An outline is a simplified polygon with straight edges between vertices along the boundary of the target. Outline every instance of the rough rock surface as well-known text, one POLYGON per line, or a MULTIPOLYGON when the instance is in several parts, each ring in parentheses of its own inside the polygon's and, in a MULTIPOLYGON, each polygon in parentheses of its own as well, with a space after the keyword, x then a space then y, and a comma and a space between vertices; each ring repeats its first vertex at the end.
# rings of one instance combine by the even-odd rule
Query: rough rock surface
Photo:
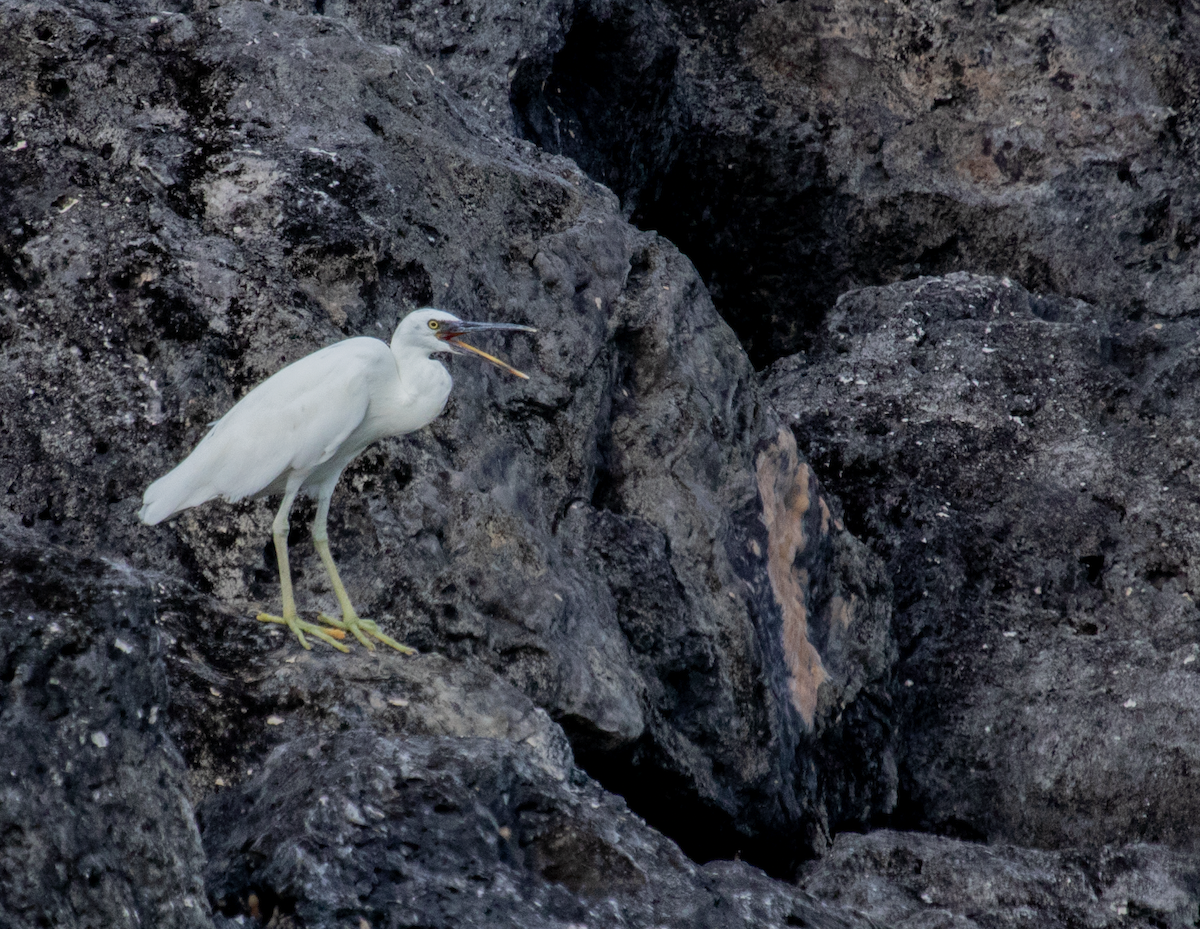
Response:
POLYGON ((896 821, 966 836, 1046 847, 1153 841, 1195 849, 1191 820, 1200 810, 1192 772, 1200 759, 1200 681, 1196 594, 1200 513, 1196 501, 1196 322, 1129 323, 1081 302, 1032 295, 1011 281, 960 274, 853 292, 841 299, 807 355, 792 356, 770 370, 770 395, 791 418, 801 446, 845 498, 851 527, 886 558, 896 584, 899 702, 905 732, 901 801, 896 821))
MULTIPOLYGON (((877 564, 833 522, 816 483, 759 395, 752 368, 687 261, 668 243, 622 222, 613 196, 563 160, 501 133, 509 117, 478 96, 505 77, 546 10, 490 20, 490 47, 511 49, 481 68, 440 69, 414 47, 373 42, 351 22, 237 1, 210 11, 170 11, 141 6, 8 7, 4 25, 7 112, 3 158, 7 322, 3 470, 7 507, 60 543, 127 559, 133 567, 177 575, 248 613, 276 597, 265 503, 208 506, 153 529, 136 523, 137 499, 243 391, 287 361, 346 334, 389 334, 402 312, 430 301, 470 317, 522 319, 542 332, 500 347, 536 378, 518 383, 471 360, 454 362, 457 387, 446 414, 421 434, 372 448, 344 477, 330 532, 351 592, 366 615, 383 617, 412 644, 456 659, 478 656, 561 722, 584 762, 649 814, 702 825, 678 838, 702 856, 768 845, 793 858, 820 851, 839 822, 866 823, 889 808, 895 787, 882 685, 891 657, 888 590, 877 564), (758 488, 764 481, 787 499, 765 517, 758 488), (844 773, 825 777, 822 758, 846 758, 844 773)), ((304 532, 309 510, 292 527, 302 606, 331 599, 304 532)))
POLYGON ((554 59, 528 58, 516 80, 514 98, 522 130, 550 151, 562 151, 615 189, 639 225, 660 230, 694 260, 719 306, 760 366, 806 345, 809 332, 838 295, 854 287, 958 270, 1011 275, 1032 289, 1075 296, 1137 316, 1173 318, 1193 313, 1198 299, 1199 184, 1193 167, 1200 135, 1200 10, 1165 0, 1071 0, 1061 3, 917 0, 880 4, 849 0, 707 3, 596 3, 578 7, 554 59))
POLYGON ((121 568, 95 560, 76 560, 5 519, 0 536, 0 728, 0 923, 7 927, 171 927, 201 929, 209 925, 202 873, 204 853, 187 793, 183 760, 166 733, 168 702, 166 671, 154 621, 153 591, 121 568))
MULTIPOLYGON (((155 587, 172 700, 169 728, 185 757, 194 801, 249 776, 274 745, 355 724, 390 731, 531 740, 562 763, 561 725, 582 763, 702 859, 741 852, 783 874, 848 823, 864 827, 894 805, 896 780, 885 684, 891 661, 890 590, 879 562, 845 532, 788 432, 761 399, 754 370, 686 259, 668 242, 624 223, 615 197, 572 165, 511 136, 508 112, 485 99, 558 15, 552 7, 486 17, 488 64, 445 66, 420 39, 391 45, 371 36, 369 9, 345 20, 242 1, 206 9, 82 3, 0 7, 2 227, 4 342, 1 472, 7 510, 48 541, 80 555, 119 559, 155 587), (151 529, 135 521, 140 496, 245 389, 289 360, 347 334, 388 334, 404 311, 432 302, 468 316, 529 321, 541 334, 499 347, 536 377, 519 384, 471 360, 454 362, 457 392, 433 428, 371 449, 346 474, 331 523, 332 543, 358 607, 437 659, 306 656, 284 635, 248 618, 277 597, 265 503, 213 504, 151 529)), ((332 601, 303 533, 312 510, 299 508, 292 528, 301 608, 332 601)), ((434 7, 414 13, 451 30, 434 7)))
POLYGON ((943 837, 879 830, 867 836, 848 834, 840 835, 826 858, 807 867, 799 884, 820 899, 836 903, 891 929, 922 929, 1036 926, 1040 929, 1142 925, 1179 929, 1195 926, 1197 869, 1195 857, 1146 844, 1079 852, 1048 852, 1001 845, 987 846, 943 837))
POLYGON ((172 579, 160 576, 152 580, 166 659, 171 674, 170 731, 188 762, 192 790, 197 797, 250 776, 272 749, 299 737, 351 727, 386 733, 503 739, 522 745, 547 769, 560 775, 573 768, 572 751, 561 728, 517 690, 474 661, 452 661, 433 653, 411 658, 380 650, 350 662, 329 651, 303 652, 279 628, 246 623, 244 616, 172 579))
POLYGON ((585 925, 703 927, 809 926, 818 929, 866 927, 868 922, 815 902, 802 891, 771 880, 747 865, 727 862, 701 868, 627 810, 622 802, 574 769, 552 772, 531 758, 529 751, 504 740, 436 737, 385 738, 372 731, 351 729, 334 735, 294 739, 272 753, 254 779, 215 796, 200 811, 208 857, 208 888, 223 916, 249 915, 251 894, 264 921, 278 915, 310 929, 343 926, 361 919, 373 926, 486 927, 563 927, 585 925))
MULTIPOLYGON (((1191 5, 1160 2, 685 2, 284 0, 279 2, 0 2, 0 472, 5 610, 12 611, 0 722, 25 791, 4 794, 1 905, 13 924, 382 924, 861 925, 868 917, 916 925, 1062 919, 1077 904, 1089 925, 1176 925, 1200 915, 1192 874, 1196 713, 1191 484, 1198 15, 1191 5), (423 433, 376 446, 347 471, 331 522, 334 550, 359 607, 423 650, 424 656, 310 654, 247 615, 277 597, 267 504, 212 505, 150 530, 134 520, 142 488, 177 460, 239 395, 287 361, 345 335, 388 334, 402 313, 431 302, 473 317, 527 321, 542 331, 493 345, 536 378, 518 384, 468 358, 451 362, 459 385, 444 416, 423 433), (778 875, 826 849, 836 832, 884 824, 1060 849, 1055 855, 895 832, 841 840, 803 879, 827 906, 740 863, 696 866, 574 767, 572 758, 698 860, 740 853, 778 875), (855 292, 825 314, 848 288, 961 269, 1022 281, 953 276, 855 292), (940 911, 923 910, 911 862, 939 874, 940 911), (1062 883, 1083 871, 1091 884, 1059 906, 1040 874, 1062 883), (775 413, 752 369, 800 349, 770 373, 775 413), (424 893, 419 911, 380 898, 424 893), (201 850, 189 803, 205 810, 201 850)), ((292 539, 302 610, 333 605, 298 507, 292 539)))
POLYGON ((271 926, 419 925, 443 927, 613 925, 867 929, 869 922, 741 863, 696 864, 575 766, 562 730, 520 693, 485 668, 429 656, 413 660, 384 655, 357 663, 272 647, 273 630, 248 626, 174 580, 75 556, 11 525, 0 539, 5 621, 0 737, 6 750, 0 821, 5 841, 0 851, 0 914, 6 927, 271 926), (188 794, 208 797, 199 808, 204 847, 188 794), (215 645, 217 624, 226 622, 233 633, 215 645), (172 736, 190 757, 189 773, 172 736))

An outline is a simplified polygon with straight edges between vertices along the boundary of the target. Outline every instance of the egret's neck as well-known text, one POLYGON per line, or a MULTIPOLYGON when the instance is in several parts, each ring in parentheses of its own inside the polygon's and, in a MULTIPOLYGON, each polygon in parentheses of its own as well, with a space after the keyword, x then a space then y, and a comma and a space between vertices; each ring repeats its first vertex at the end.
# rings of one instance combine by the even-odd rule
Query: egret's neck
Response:
POLYGON ((399 377, 403 387, 418 390, 432 381, 439 382, 449 379, 449 371, 440 361, 432 357, 427 347, 408 345, 396 336, 391 340, 391 350, 396 360, 399 377))

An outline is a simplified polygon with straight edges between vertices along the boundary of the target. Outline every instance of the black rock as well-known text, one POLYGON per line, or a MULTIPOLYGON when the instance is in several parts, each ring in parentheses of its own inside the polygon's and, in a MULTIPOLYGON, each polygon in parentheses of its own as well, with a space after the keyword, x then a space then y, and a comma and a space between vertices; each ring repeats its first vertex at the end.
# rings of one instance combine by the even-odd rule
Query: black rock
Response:
POLYGON ((850 2, 605 2, 576 4, 546 47, 533 46, 513 77, 513 101, 518 129, 548 151, 561 152, 617 192, 636 223, 666 235, 694 261, 719 308, 760 367, 802 348, 836 297, 852 288, 959 270, 1010 276, 1036 291, 1068 294, 1136 316, 1171 318, 1192 315, 1196 303, 1200 185, 1192 168, 1200 132, 1200 14, 1191 5, 1120 0, 1056 4, 926 0, 866 7, 850 2))
POLYGON ((869 925, 844 911, 819 905, 805 894, 738 863, 699 867, 581 772, 544 766, 526 749, 496 738, 384 737, 370 730, 350 730, 334 735, 297 739, 274 751, 252 781, 213 797, 200 810, 209 862, 205 879, 221 913, 232 919, 245 915, 315 929, 365 922, 375 927, 561 927, 587 925, 714 927, 810 926, 819 929, 869 925))
MULTIPOLYGON (((0 812, 66 870, 40 870, 15 838, 0 851, 4 916, 84 926, 207 921, 205 895, 224 901, 213 923, 432 920, 603 922, 614 905, 634 925, 820 925, 852 918, 742 864, 689 863, 740 856, 780 877, 828 850, 838 833, 887 825, 1052 849, 1182 891, 1131 895, 1122 920, 1170 924, 1188 913, 1196 750, 1193 453, 1198 18, 1187 4, 840 3, 293 0, 159 3, 33 0, 0 6, 0 474, 10 620, 3 739, 26 791, 0 812), (250 618, 278 597, 267 502, 213 503, 151 529, 135 520, 141 496, 250 387, 288 362, 344 336, 390 333, 403 313, 427 304, 540 329, 488 344, 534 377, 520 383, 467 357, 449 362, 458 382, 444 415, 425 431, 370 448, 344 474, 329 530, 355 603, 423 655, 306 653, 283 631, 250 618), (321 795, 376 806, 369 766, 404 775, 380 824, 333 821, 321 795), (77 758, 102 760, 99 799, 64 775, 77 758), (390 841, 424 868, 374 876, 390 841), (206 809, 207 889, 189 801, 206 809), (377 902, 388 894, 425 894, 419 907, 377 902)), ((961 878, 946 919, 971 918, 973 878, 996 870, 980 849, 891 833, 861 842, 884 849, 808 885, 829 898, 878 882, 904 897, 889 847, 961 878)), ((294 511, 293 567, 304 614, 334 603, 306 536, 312 505, 294 511)), ((1035 859, 1017 847, 996 854, 1019 872, 1035 859)), ((1010 898, 1051 914, 1018 880, 1010 898)), ((1108 905, 1106 876, 1079 905, 1108 905)))
MULTIPOLYGON (((78 4, 51 23, 39 7, 8 8, 3 14, 4 93, 31 113, 0 157, 14 193, 2 205, 4 229, 29 230, 2 245, 11 274, 4 384, 6 443, 0 467, 9 509, 54 541, 180 581, 227 605, 172 608, 208 625, 223 646, 201 662, 230 669, 265 641, 249 617, 278 596, 266 503, 208 504, 151 529, 135 520, 142 490, 184 455, 234 399, 289 360, 346 335, 389 335, 402 313, 429 301, 472 318, 522 320, 541 330, 495 347, 534 377, 521 383, 466 357, 451 362, 458 383, 445 414, 425 431, 374 446, 346 472, 333 510, 332 545, 357 606, 418 648, 493 668, 561 723, 584 763, 702 858, 743 852, 781 872, 827 845, 831 830, 887 813, 896 786, 884 683, 891 657, 888 585, 877 564, 839 528, 833 510, 760 394, 751 365, 686 259, 664 240, 627 225, 613 196, 569 163, 507 135, 494 86, 554 17, 550 8, 486 17, 492 57, 476 72, 426 57, 423 43, 387 45, 349 20, 238 2, 209 10, 78 4), (852 782, 822 773, 829 759, 844 759, 852 782), (766 479, 781 500, 765 515, 759 493, 766 479), (51 68, 52 82, 24 84, 19 76, 51 68)), ((179 728, 189 758, 232 773, 249 747, 235 716, 230 726, 179 728)), ((333 602, 305 532, 312 511, 296 508, 292 561, 303 611, 333 602)), ((441 30, 466 26, 432 5, 420 12, 441 30)), ((205 674, 191 665, 177 671, 200 696, 205 674)))
POLYGON ((854 292, 842 297, 810 353, 781 361, 770 371, 770 395, 791 420, 801 447, 847 502, 847 522, 887 561, 895 584, 900 658, 896 681, 903 749, 901 792, 895 822, 965 837, 1054 848, 1151 841, 1194 850, 1191 818, 1199 803, 1191 774, 1198 756, 1197 607, 1193 597, 1200 509, 1191 490, 1196 394, 1196 322, 1123 323, 1084 302, 1032 295, 1012 281, 958 274, 854 292))
POLYGON ((201 876, 204 854, 186 789, 183 759, 167 735, 167 682, 150 590, 119 567, 97 560, 76 560, 63 550, 46 547, 31 533, 5 524, 0 534, 0 747, 0 923, 7 927, 207 927, 209 909, 201 876))
POLYGON ((1051 929, 1079 926, 1107 927, 1140 926, 1184 928, 1195 925, 1197 867, 1193 856, 1146 844, 1092 850, 1055 852, 1002 845, 984 845, 936 836, 880 830, 867 835, 840 835, 826 859, 810 864, 799 884, 823 900, 839 904, 878 925, 910 927, 914 929, 1035 926, 1051 929))

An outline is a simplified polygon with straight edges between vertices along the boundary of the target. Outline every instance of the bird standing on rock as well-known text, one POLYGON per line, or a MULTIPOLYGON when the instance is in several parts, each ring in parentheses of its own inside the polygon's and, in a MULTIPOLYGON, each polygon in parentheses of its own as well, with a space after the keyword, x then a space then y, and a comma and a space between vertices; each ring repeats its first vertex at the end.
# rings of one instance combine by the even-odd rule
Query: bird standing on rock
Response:
POLYGON ((446 366, 430 357, 432 353, 470 351, 522 379, 528 376, 493 356, 459 340, 465 334, 484 330, 537 331, 519 324, 462 321, 446 311, 426 308, 411 313, 399 323, 390 345, 371 337, 350 338, 317 351, 285 367, 254 388, 212 427, 189 456, 168 474, 149 485, 138 517, 151 526, 181 511, 220 496, 229 501, 282 493, 284 497, 273 523, 273 538, 278 560, 282 598, 282 616, 260 613, 257 619, 287 625, 307 650, 306 632, 344 652, 350 651, 336 639, 350 631, 368 650, 375 648, 368 635, 406 654, 414 651, 384 634, 373 621, 360 618, 347 595, 329 549, 326 525, 332 492, 347 464, 377 439, 414 432, 442 413, 453 383, 446 366), (290 509, 301 489, 318 499, 312 534, 315 547, 327 571, 342 612, 342 620, 318 614, 325 627, 299 619, 295 606, 287 550, 290 509))

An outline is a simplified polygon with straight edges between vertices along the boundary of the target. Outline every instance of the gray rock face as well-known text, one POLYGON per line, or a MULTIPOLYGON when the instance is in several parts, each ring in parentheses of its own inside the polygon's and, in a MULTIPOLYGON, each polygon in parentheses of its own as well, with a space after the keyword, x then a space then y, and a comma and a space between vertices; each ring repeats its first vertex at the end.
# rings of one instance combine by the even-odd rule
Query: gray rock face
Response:
POLYGON ((276 631, 247 623, 174 580, 82 559, 11 526, 0 540, 1 588, 9 628, 2 654, 7 682, 0 718, 6 752, 0 902, 5 926, 338 926, 364 919, 381 926, 562 926, 594 924, 855 929, 868 923, 740 862, 699 866, 574 766, 563 731, 519 692, 484 668, 433 656, 379 655, 357 661, 272 647, 276 631), (203 847, 188 795, 202 796, 203 847), (172 739, 185 749, 188 771, 172 739))
MULTIPOLYGON (((890 587, 878 561, 850 537, 759 389, 752 367, 688 262, 669 242, 626 224, 611 193, 569 163, 512 137, 499 97, 524 53, 560 28, 555 8, 487 14, 478 69, 418 33, 384 32, 367 7, 346 11, 364 24, 249 2, 189 10, 84 4, 0 8, 3 202, 4 408, 0 466, 8 510, 51 543, 123 561, 155 589, 173 698, 169 728, 185 757, 193 800, 252 776, 266 751, 351 725, 392 733, 498 737, 525 744, 550 765, 566 765, 560 724, 583 763, 702 858, 742 852, 782 873, 827 845, 834 830, 885 815, 894 803, 896 778, 885 684, 891 660, 890 587), (458 382, 447 412, 427 431, 374 447, 346 473, 331 522, 332 544, 358 608, 439 660, 358 655, 355 666, 300 652, 279 630, 259 628, 249 617, 277 597, 266 503, 212 504, 151 529, 135 521, 141 490, 183 456, 235 398, 286 362, 344 335, 389 334, 402 313, 428 302, 471 316, 534 323, 540 336, 493 346, 536 377, 519 384, 466 358, 451 362, 458 382)), ((293 529, 294 573, 305 613, 333 602, 304 533, 311 511, 300 508, 293 529)), ((412 12, 436 36, 459 28, 432 4, 412 12)))
POLYGON ((789 412, 801 447, 852 505, 853 528, 887 559, 896 585, 901 662, 897 671, 905 734, 899 821, 990 840, 1053 847, 1153 840, 1193 849, 1190 821, 1198 800, 1190 772, 1197 760, 1197 608, 1193 598, 1197 511, 1194 490, 1195 323, 1122 323, 1081 302, 1034 296, 1010 281, 954 275, 850 293, 840 300, 810 354, 791 357, 772 368, 768 385, 781 412, 789 412))
POLYGON ((799 883, 822 900, 836 902, 881 925, 913 929, 1036 926, 1048 929, 1078 926, 1101 927, 1139 925, 1166 927, 1193 927, 1197 915, 1195 857, 1149 845, 1106 848, 1087 853, 1042 851, 1005 846, 986 846, 940 837, 880 830, 866 836, 840 835, 827 857, 807 868, 799 883))
MULTIPOLYGON (((0 450, 0 605, 9 617, 0 729, 16 787, 4 794, 0 912, 16 925, 674 925, 1004 924, 1028 912, 1046 921, 1170 925, 1194 921, 1195 744, 1192 464, 1195 270, 1196 13, 1185 5, 851 4, 367 2, 32 3, 0 5, 0 450), (152 529, 135 522, 140 495, 249 387, 296 357, 350 334, 388 336, 402 314, 424 304, 540 328, 489 346, 535 376, 520 384, 467 358, 450 361, 458 383, 444 416, 424 432, 372 448, 346 472, 329 529, 354 601, 424 655, 303 653, 283 632, 249 619, 278 596, 266 503, 214 504, 152 529), (741 863, 690 863, 738 853, 780 875, 829 848, 836 833, 884 824, 1062 851, 977 846, 902 832, 843 838, 797 890, 741 863), (1023 281, 955 275, 850 292, 851 287, 967 268, 1023 281), (905 861, 940 875, 934 913, 905 861), (753 367, 804 347, 772 368, 765 392, 753 367)), ((294 512, 293 561, 303 612, 334 603, 305 535, 312 505, 294 512)))
POLYGON ((766 878, 745 865, 729 864, 700 868, 579 771, 550 773, 523 749, 503 740, 435 737, 384 738, 369 730, 352 731, 292 741, 273 752, 255 778, 210 800, 200 811, 209 858, 207 887, 225 916, 249 915, 253 893, 263 920, 278 916, 311 929, 339 926, 356 916, 378 926, 485 927, 561 927, 584 925, 739 927, 800 925, 845 929, 868 924, 833 908, 821 908, 802 892, 766 878))
POLYGON ((0 796, 0 922, 7 927, 122 927, 155 926, 200 929, 211 925, 201 872, 204 854, 185 787, 184 762, 166 734, 168 694, 150 590, 122 570, 96 560, 75 561, 67 552, 47 547, 34 535, 6 522, 0 536, 0 601, 4 626, 0 645, 0 743, 3 747, 0 796))
MULTIPOLYGON (((500 135, 490 109, 448 86, 416 51, 366 41, 349 23, 239 2, 197 15, 80 6, 50 25, 33 8, 8 12, 6 56, 32 74, 43 53, 56 55, 50 84, 8 85, 21 114, 4 157, 15 194, 7 206, 10 342, 4 389, 23 401, 6 414, 8 506, 61 542, 124 557, 136 568, 178 574, 248 613, 275 598, 266 504, 209 505, 152 530, 135 523, 141 489, 182 456, 235 398, 282 363, 345 334, 389 334, 402 312, 427 301, 470 315, 535 323, 542 335, 500 348, 537 376, 527 385, 457 360, 451 406, 429 431, 371 449, 345 476, 330 532, 347 581, 364 615, 382 616, 416 647, 488 663, 561 722, 589 765, 596 755, 647 787, 645 801, 668 791, 683 823, 703 812, 702 855, 779 841, 796 856, 821 848, 837 820, 864 822, 893 802, 894 778, 886 724, 869 706, 843 714, 861 696, 878 701, 890 656, 886 583, 871 561, 833 523, 809 471, 787 446, 732 332, 718 319, 691 266, 666 242, 623 223, 613 197, 567 163, 500 135), (758 499, 762 455, 785 457, 772 478, 781 492, 802 484, 805 503, 771 516, 790 550, 774 554, 758 499), (856 752, 854 789, 816 779, 813 764, 833 743, 856 752)), ((329 593, 309 546, 295 546, 302 605, 329 593)))

